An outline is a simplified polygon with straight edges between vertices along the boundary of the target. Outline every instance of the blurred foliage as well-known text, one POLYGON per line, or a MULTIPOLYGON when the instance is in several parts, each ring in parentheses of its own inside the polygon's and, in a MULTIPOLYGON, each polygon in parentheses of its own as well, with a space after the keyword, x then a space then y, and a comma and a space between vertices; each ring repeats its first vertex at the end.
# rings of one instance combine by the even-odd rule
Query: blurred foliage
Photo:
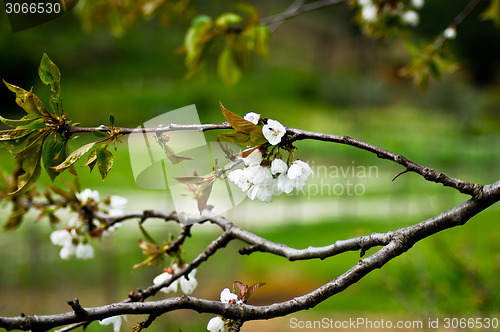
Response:
POLYGON ((190 0, 177 0, 173 1, 165 0, 144 0, 134 1, 130 0, 122 1, 94 0, 81 0, 77 12, 84 30, 91 31, 97 27, 105 27, 116 37, 123 36, 126 30, 137 26, 144 20, 150 20, 155 16, 163 27, 169 24, 174 20, 182 21, 189 19, 194 13, 190 0))

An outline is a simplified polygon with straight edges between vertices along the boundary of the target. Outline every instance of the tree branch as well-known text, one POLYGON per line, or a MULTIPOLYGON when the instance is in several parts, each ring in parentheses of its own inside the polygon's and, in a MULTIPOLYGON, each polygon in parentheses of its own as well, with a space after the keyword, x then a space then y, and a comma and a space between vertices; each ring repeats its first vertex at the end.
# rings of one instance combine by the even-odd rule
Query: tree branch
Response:
POLYGON ((292 18, 304 13, 312 11, 343 2, 346 0, 323 0, 317 1, 304 5, 304 0, 296 0, 293 4, 282 13, 274 15, 260 19, 259 23, 265 24, 269 24, 269 31, 273 32, 285 21, 292 18))
POLYGON ((405 167, 407 172, 413 172, 423 176, 426 180, 442 184, 445 186, 455 188, 460 192, 477 198, 482 192, 482 186, 478 184, 475 184, 452 178, 443 173, 427 167, 418 164, 410 160, 405 157, 362 141, 346 136, 339 136, 306 131, 292 128, 288 128, 287 133, 292 135, 291 141, 310 139, 321 141, 338 143, 352 146, 375 154, 380 158, 392 161, 405 167))
MULTIPOLYGON (((326 299, 346 289, 372 271, 381 267, 394 258, 408 250, 416 243, 424 238, 437 233, 445 229, 465 224, 469 219, 488 207, 500 200, 500 181, 493 184, 484 186, 481 198, 472 198, 458 206, 429 219, 415 225, 396 230, 391 235, 391 240, 382 248, 370 256, 361 260, 350 269, 330 282, 305 295, 297 297, 291 300, 264 306, 255 306, 243 304, 228 304, 191 297, 183 296, 160 301, 144 302, 125 302, 99 307, 82 309, 86 312, 85 318, 74 311, 57 315, 39 316, 0 317, 0 326, 8 330, 16 329, 38 331, 43 331, 59 326, 73 323, 93 321, 117 315, 130 315, 145 314, 157 316, 170 311, 181 309, 189 309, 199 312, 218 314, 226 318, 233 319, 242 322, 253 320, 268 319, 312 308, 326 299)), ((210 255, 230 240, 231 225, 226 223, 226 231, 215 241, 209 246, 213 251, 206 250, 189 265, 194 266, 196 261, 200 262, 204 260, 204 256, 210 255)), ((185 273, 186 268, 178 274, 185 273)))
MULTIPOLYGON (((392 161, 405 167, 407 172, 414 172, 424 177, 428 181, 440 183, 448 187, 454 188, 462 193, 475 197, 482 192, 482 186, 457 179, 452 178, 443 173, 416 163, 403 156, 359 140, 346 136, 342 136, 313 132, 291 128, 287 128, 288 142, 293 143, 294 141, 307 139, 344 144, 376 154, 380 158, 392 161)), ((171 124, 165 127, 136 129, 138 128, 121 128, 120 133, 125 135, 133 133, 144 133, 151 132, 160 133, 172 131, 187 130, 192 130, 200 132, 221 129, 232 129, 228 122, 218 124, 186 125, 171 124)), ((100 131, 105 132, 111 129, 108 127, 103 126, 92 128, 88 127, 84 128, 76 127, 69 127, 69 133, 72 134, 82 132, 100 131)))

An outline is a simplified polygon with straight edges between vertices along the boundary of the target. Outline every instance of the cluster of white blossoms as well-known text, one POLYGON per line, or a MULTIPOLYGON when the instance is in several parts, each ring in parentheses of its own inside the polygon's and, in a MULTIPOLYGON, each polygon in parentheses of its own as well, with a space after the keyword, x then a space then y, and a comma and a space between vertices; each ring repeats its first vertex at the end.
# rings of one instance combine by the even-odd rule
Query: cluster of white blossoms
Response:
POLYGON ((414 26, 418 25, 419 21, 419 15, 414 9, 421 9, 424 5, 424 0, 411 0, 412 9, 405 8, 404 4, 401 1, 398 6, 394 8, 392 5, 388 4, 381 7, 375 4, 374 4, 373 0, 357 0, 358 5, 361 9, 361 15, 364 21, 368 23, 373 23, 377 22, 380 18, 381 14, 387 15, 396 16, 400 18, 402 23, 410 26, 414 26))
MULTIPOLYGON (((188 295, 192 293, 198 284, 197 280, 195 279, 196 269, 193 269, 188 275, 188 279, 184 276, 172 282, 168 287, 164 287, 160 290, 165 293, 177 292, 179 286, 183 293, 188 295)), ((163 273, 154 278, 153 283, 158 286, 171 279, 174 274, 180 272, 180 268, 174 263, 171 269, 165 269, 163 273)))
MULTIPOLYGON (((216 316, 211 319, 210 320, 207 325, 207 330, 211 332, 225 332, 227 331, 226 324, 225 320, 220 316, 216 316)), ((225 288, 220 294, 220 301, 224 303, 242 303, 242 301, 238 300, 238 296, 235 294, 230 292, 229 288, 225 288)))
MULTIPOLYGON (((85 231, 86 225, 80 214, 78 214, 70 219, 68 223, 69 227, 51 232, 50 239, 53 244, 61 247, 60 256, 63 260, 68 260, 74 257, 85 260, 94 258, 94 249, 88 242, 87 232, 85 231)), ((119 196, 111 196, 106 204, 110 206, 105 212, 111 216, 115 216, 121 214, 128 200, 119 196)), ((100 199, 99 192, 86 189, 80 193, 75 194, 81 206, 99 203, 100 199)), ((117 226, 113 226, 102 232, 102 236, 106 236, 111 234, 116 230, 117 226)), ((96 221, 93 222, 96 229, 102 226, 96 221)))
MULTIPOLYGON (((249 153, 243 160, 245 168, 231 171, 228 175, 229 180, 233 182, 242 190, 247 193, 248 197, 253 200, 257 199, 264 202, 271 202, 273 197, 283 193, 290 194, 294 188, 301 191, 307 179, 312 173, 312 170, 307 163, 300 160, 297 160, 288 167, 287 163, 278 158, 272 160, 270 167, 262 166, 263 156, 261 151, 257 148, 249 148, 243 152, 249 153)), ((262 129, 264 136, 272 146, 279 144, 286 131, 285 127, 277 121, 269 119, 262 129)), ((248 113, 244 118, 252 123, 257 124, 261 116, 255 113, 248 113)))

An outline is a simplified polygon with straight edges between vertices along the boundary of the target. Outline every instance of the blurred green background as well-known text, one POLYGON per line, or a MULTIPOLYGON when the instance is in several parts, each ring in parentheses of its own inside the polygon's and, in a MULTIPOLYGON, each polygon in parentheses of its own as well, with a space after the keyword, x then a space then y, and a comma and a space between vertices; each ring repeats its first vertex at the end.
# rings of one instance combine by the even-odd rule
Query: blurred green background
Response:
MULTIPOLYGON (((483 22, 475 12, 459 29, 457 39, 449 43, 462 67, 459 71, 431 84, 428 92, 423 92, 396 74, 409 58, 398 40, 376 41, 362 36, 347 6, 341 5, 302 15, 286 23, 272 36, 270 61, 256 60, 238 85, 230 88, 223 85, 210 69, 186 80, 182 56, 175 51, 182 43, 186 25, 161 26, 157 21, 146 21, 117 38, 102 27, 85 33, 73 12, 37 27, 12 34, 4 9, 0 14, 0 76, 10 83, 26 88, 34 86, 34 92, 47 101, 48 91, 38 80, 37 69, 42 55, 45 51, 61 70, 64 107, 70 118, 84 126, 107 125, 110 111, 120 127, 135 127, 157 115, 195 103, 203 123, 223 122, 218 103, 241 115, 252 110, 291 127, 358 138, 460 179, 485 184, 497 181, 500 161, 500 87, 499 83, 500 35, 490 22, 483 22)), ((390 230, 419 222, 461 203, 468 198, 409 173, 391 181, 403 168, 351 147, 317 142, 297 142, 297 157, 309 161, 315 171, 304 194, 276 198, 272 205, 248 200, 227 214, 232 222, 272 241, 298 248, 331 244, 336 240, 390 230), (356 184, 363 194, 348 195, 347 183, 356 184), (357 170, 372 169, 371 175, 363 176, 357 170), (333 172, 343 169, 349 174, 333 172)), ((289 319, 345 318, 368 317, 375 319, 426 319, 430 317, 499 317, 500 233, 497 229, 500 212, 498 203, 460 228, 449 230, 419 243, 407 253, 374 272, 349 289, 306 312, 269 322, 246 323, 243 331, 281 331, 290 329, 289 319)), ((131 290, 148 287, 161 268, 130 269, 143 258, 136 242, 141 236, 135 221, 128 221, 114 237, 93 242, 97 257, 90 261, 62 261, 48 238, 52 230, 46 221, 35 223, 28 219, 16 232, 0 232, 0 315, 47 314, 68 311, 67 301, 78 297, 84 307, 101 305, 125 299, 131 290)), ((237 280, 247 283, 267 282, 252 298, 252 304, 268 304, 302 295, 333 279, 359 261, 359 253, 349 253, 322 261, 294 262, 264 254, 240 257, 236 251, 243 244, 234 242, 198 269, 195 296, 217 299, 221 290, 237 280)), ((125 139, 115 154, 115 165, 105 182, 85 169, 79 169, 81 186, 100 190, 101 197, 112 193, 129 198, 128 210, 169 209, 162 192, 141 189, 135 186, 125 139)), ((441 32, 468 1, 427 2, 421 13, 421 23, 416 33, 424 39, 441 32)), ((150 329, 154 331, 203 331, 211 316, 182 311, 161 316, 150 329)), ((220 233, 214 225, 196 225, 185 247, 186 258, 192 259, 220 233)), ((9 90, 0 87, 0 115, 17 119, 22 113, 9 90)), ((149 220, 145 225, 159 242, 178 232, 180 227, 149 220)), ((232 1, 207 2, 199 1, 194 3, 200 12, 213 15, 234 9, 232 1)), ((289 1, 253 2, 264 17, 285 10, 289 1)), ((0 167, 7 172, 14 165, 11 156, 2 150, 0 167)), ((83 134, 71 144, 74 149, 92 139, 83 134)), ((90 324, 88 331, 108 331, 112 328, 90 324)), ((2 221, 8 216, 9 205, 0 205, 2 221)), ((146 317, 128 317, 128 328, 146 317)), ((47 175, 41 175, 40 187, 49 182, 47 175)), ((68 213, 61 210, 60 217, 70 219, 68 213)))

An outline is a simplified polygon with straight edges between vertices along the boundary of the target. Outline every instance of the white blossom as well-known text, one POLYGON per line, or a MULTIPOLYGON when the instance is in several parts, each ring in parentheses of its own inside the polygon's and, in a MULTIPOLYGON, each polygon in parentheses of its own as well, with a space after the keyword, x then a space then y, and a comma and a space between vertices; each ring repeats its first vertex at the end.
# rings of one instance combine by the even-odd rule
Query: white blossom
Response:
POLYGON ((189 281, 187 278, 183 276, 180 280, 179 284, 181 289, 183 293, 188 295, 192 293, 197 286, 198 284, 197 280, 195 279, 196 269, 193 269, 188 275, 189 281))
POLYGON ((270 169, 267 167, 257 166, 253 166, 255 167, 250 167, 244 170, 244 174, 250 182, 257 185, 260 184, 271 184, 273 179, 270 169))
POLYGON ((85 260, 94 258, 94 251, 93 247, 89 244, 86 244, 80 243, 76 246, 75 251, 75 255, 77 258, 85 260))
POLYGON ((448 27, 448 28, 444 30, 443 35, 444 38, 449 39, 455 39, 457 33, 455 28, 453 27, 448 27))
POLYGON ((235 302, 238 298, 238 296, 230 291, 228 288, 225 288, 220 294, 220 301, 224 303, 231 303, 235 302))
POLYGON ((244 151, 245 152, 246 152, 252 149, 254 149, 248 156, 243 158, 243 160, 246 166, 258 166, 261 164, 262 160, 262 154, 260 150, 258 149, 251 148, 244 151))
POLYGON ((110 204, 110 210, 109 208, 108 214, 111 216, 115 216, 123 214, 124 210, 125 207, 128 201, 126 198, 119 196, 111 196, 109 206, 110 204))
POLYGON ((371 4, 362 7, 362 17, 366 22, 370 22, 371 23, 377 21, 378 17, 377 18, 378 14, 377 11, 378 11, 377 7, 371 4))
POLYGON ((78 227, 82 224, 82 220, 78 214, 74 216, 68 221, 69 226, 72 227, 78 227))
POLYGON ((228 175, 229 180, 235 183, 241 190, 246 191, 250 188, 251 183, 249 179, 247 178, 245 170, 241 169, 237 169, 230 172, 228 175))
POLYGON ((218 316, 211 318, 207 325, 207 330, 211 332, 226 332, 226 328, 223 320, 218 316))
POLYGON ((358 5, 361 6, 371 6, 373 5, 372 0, 358 0, 358 5))
POLYGON ((283 137, 286 132, 286 128, 279 122, 275 120, 269 119, 268 118, 267 124, 263 126, 262 131, 264 136, 268 141, 271 145, 276 145, 281 142, 282 137, 283 137))
POLYGON ((276 180, 276 192, 279 193, 283 192, 287 194, 290 194, 295 187, 295 182, 290 179, 287 175, 288 174, 282 173, 284 174, 280 174, 276 180))
POLYGON ((55 245, 60 246, 64 246, 70 244, 72 244, 73 237, 72 237, 71 233, 64 229, 60 230, 58 230, 51 233, 50 238, 51 242, 55 245))
POLYGON ((71 258, 75 255, 76 247, 75 245, 71 243, 62 247, 60 251, 60 255, 61 259, 65 260, 69 260, 71 258))
POLYGON ((296 160, 289 168, 287 173, 288 177, 292 180, 296 180, 300 178, 305 178, 306 180, 308 176, 312 174, 312 170, 308 164, 307 163, 300 160, 296 160))
POLYGON ((424 0, 412 0, 411 3, 412 1, 412 6, 417 9, 421 9, 424 5, 424 0))
POLYGON ((248 112, 244 117, 244 119, 256 125, 257 125, 260 119, 261 115, 254 112, 248 112))
MULTIPOLYGON (((172 279, 172 274, 168 272, 165 272, 155 277, 153 281, 154 285, 158 285, 162 284, 168 280, 172 279)), ((175 280, 175 281, 171 283, 168 287, 162 287, 161 291, 168 294, 168 293, 175 292, 177 291, 178 287, 179 280, 175 280)))
POLYGON ((126 316, 112 316, 114 317, 109 317, 99 321, 100 324, 103 325, 108 325, 112 324, 113 326, 114 332, 119 332, 121 327, 122 321, 122 320, 126 320, 126 316))
POLYGON ((288 168, 287 164, 282 160, 278 158, 275 158, 271 163, 271 172, 273 175, 286 173, 288 168))
POLYGON ((248 197, 253 200, 257 198, 259 200, 268 203, 272 201, 273 193, 273 188, 272 184, 256 184, 249 189, 247 193, 248 197))
POLYGON ((97 190, 92 191, 91 189, 86 189, 80 193, 76 193, 76 195, 79 201, 83 204, 87 204, 89 200, 93 200, 93 201, 97 202, 100 200, 99 193, 97 190))
POLYGON ((418 13, 412 10, 411 10, 404 12, 401 16, 401 20, 406 24, 412 26, 417 26, 419 23, 419 17, 418 13))

